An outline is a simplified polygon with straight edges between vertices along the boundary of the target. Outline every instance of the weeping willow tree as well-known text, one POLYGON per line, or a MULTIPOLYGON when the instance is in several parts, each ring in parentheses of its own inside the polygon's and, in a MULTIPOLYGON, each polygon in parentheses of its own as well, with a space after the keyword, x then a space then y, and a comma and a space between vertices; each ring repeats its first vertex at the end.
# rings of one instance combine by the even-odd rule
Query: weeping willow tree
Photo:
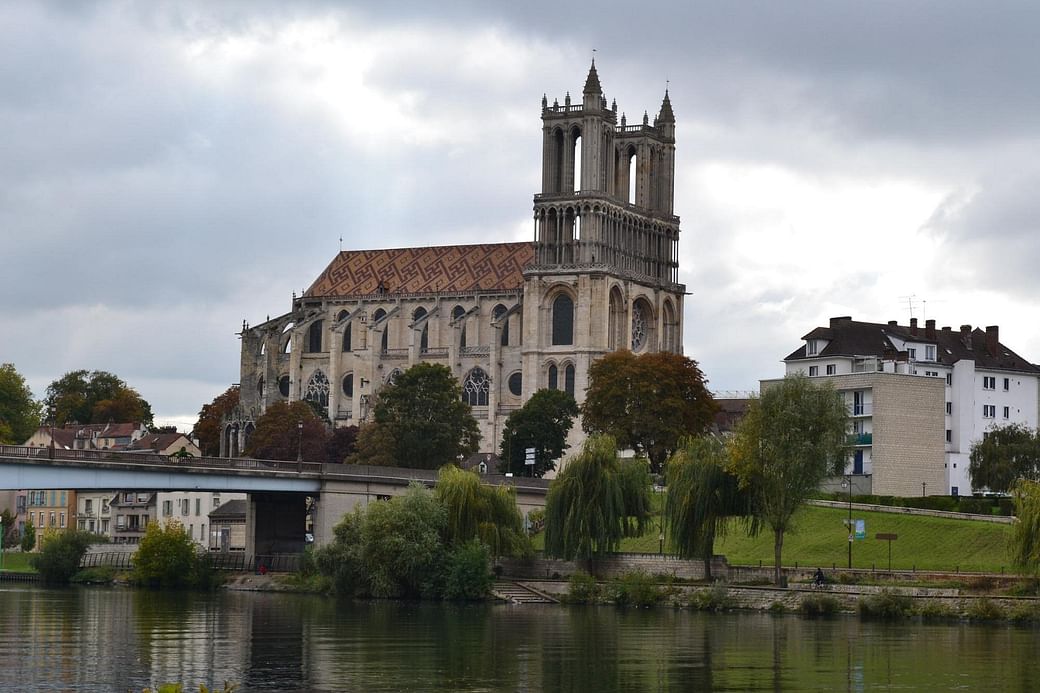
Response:
POLYGON ((1009 538, 1009 553, 1012 563, 1027 573, 1036 574, 1040 571, 1040 483, 1027 480, 1020 480, 1013 486, 1013 495, 1017 520, 1009 538))
POLYGON ((568 560, 585 560, 591 564, 597 557, 616 551, 623 536, 640 536, 647 525, 650 515, 650 479, 645 460, 629 460, 622 464, 617 457, 614 438, 601 435, 588 438, 579 454, 572 458, 550 485, 546 500, 545 521, 545 551, 547 555, 568 560))
POLYGON ((727 454, 724 444, 716 438, 691 438, 683 441, 677 451, 669 458, 666 469, 667 491, 663 513, 664 525, 671 548, 681 558, 703 560, 706 579, 712 580, 711 566, 715 540, 724 536, 732 518, 736 516, 748 518, 750 530, 753 522, 750 494, 740 489, 740 479, 725 469, 727 454))
POLYGON ((523 521, 517 507, 515 489, 511 487, 482 485, 478 474, 461 470, 453 465, 447 465, 441 468, 434 491, 436 497, 447 512, 446 538, 451 545, 461 545, 476 538, 487 546, 493 556, 512 555, 521 555, 529 551, 529 541, 523 529, 523 521))

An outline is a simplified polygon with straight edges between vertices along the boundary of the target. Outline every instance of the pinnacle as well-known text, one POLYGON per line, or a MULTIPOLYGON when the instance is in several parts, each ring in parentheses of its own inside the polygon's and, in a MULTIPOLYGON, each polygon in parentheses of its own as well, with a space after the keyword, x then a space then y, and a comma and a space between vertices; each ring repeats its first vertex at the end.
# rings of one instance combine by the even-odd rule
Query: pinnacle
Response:
POLYGON ((602 90, 596 69, 594 58, 583 90, 583 94, 602 94, 602 90))
POLYGON ((674 123, 675 119, 670 100, 668 90, 666 89, 659 116, 657 121, 664 123, 674 123))

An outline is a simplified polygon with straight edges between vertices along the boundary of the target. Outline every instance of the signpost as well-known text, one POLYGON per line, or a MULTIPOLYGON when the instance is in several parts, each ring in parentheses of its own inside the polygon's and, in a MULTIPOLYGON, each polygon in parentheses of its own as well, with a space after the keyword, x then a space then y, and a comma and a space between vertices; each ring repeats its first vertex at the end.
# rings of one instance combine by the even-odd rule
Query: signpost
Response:
POLYGON ((897 539, 899 535, 892 533, 878 533, 875 538, 878 540, 886 540, 888 543, 888 570, 891 571, 891 542, 897 539))
POLYGON ((533 469, 535 464, 536 448, 525 448, 525 465, 529 467, 529 476, 533 476, 533 469))

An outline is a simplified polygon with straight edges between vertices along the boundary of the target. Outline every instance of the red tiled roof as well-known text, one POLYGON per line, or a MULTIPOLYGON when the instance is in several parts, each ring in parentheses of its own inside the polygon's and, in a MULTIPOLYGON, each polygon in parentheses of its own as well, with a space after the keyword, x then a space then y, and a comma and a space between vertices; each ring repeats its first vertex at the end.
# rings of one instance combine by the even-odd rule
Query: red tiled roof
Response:
POLYGON ((521 288, 523 284, 522 270, 534 257, 531 243, 499 243, 491 244, 467 245, 340 252, 304 294, 308 297, 339 297, 380 293, 421 293, 478 291, 499 289, 512 290, 521 288))
POLYGON ((162 433, 160 434, 146 434, 141 438, 127 446, 127 450, 138 451, 143 450, 160 451, 167 448, 182 438, 185 438, 184 434, 178 433, 162 433))

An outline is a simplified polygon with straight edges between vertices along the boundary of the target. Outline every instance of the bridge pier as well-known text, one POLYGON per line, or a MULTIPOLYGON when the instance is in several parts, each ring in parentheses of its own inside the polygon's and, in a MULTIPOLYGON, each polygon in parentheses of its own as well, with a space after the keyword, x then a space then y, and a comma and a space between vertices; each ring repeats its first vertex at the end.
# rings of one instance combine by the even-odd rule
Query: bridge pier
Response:
POLYGON ((247 555, 261 555, 281 553, 301 553, 305 548, 306 516, 306 494, 298 493, 257 493, 249 495, 246 512, 246 544, 245 551, 247 555))

